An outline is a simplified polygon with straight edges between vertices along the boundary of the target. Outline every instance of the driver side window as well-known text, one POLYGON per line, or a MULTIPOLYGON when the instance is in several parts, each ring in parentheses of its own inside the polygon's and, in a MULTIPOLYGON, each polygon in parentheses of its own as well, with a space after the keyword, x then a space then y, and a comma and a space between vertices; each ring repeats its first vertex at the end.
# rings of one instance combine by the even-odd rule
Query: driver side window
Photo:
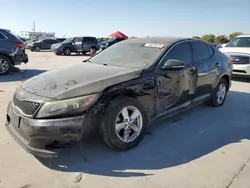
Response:
POLYGON ((183 42, 176 45, 171 49, 167 53, 167 54, 164 58, 163 62, 162 62, 163 64, 170 59, 178 60, 184 62, 186 64, 190 64, 192 63, 192 59, 191 46, 189 42, 183 42))

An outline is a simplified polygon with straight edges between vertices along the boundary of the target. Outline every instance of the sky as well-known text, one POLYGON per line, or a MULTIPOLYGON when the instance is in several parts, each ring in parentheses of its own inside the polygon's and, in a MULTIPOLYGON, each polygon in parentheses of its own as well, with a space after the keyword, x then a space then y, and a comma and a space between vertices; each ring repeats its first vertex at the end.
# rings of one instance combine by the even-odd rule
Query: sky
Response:
POLYGON ((33 20, 36 26, 36 31, 49 32, 55 32, 57 37, 87 36, 105 37, 116 31, 120 31, 129 36, 143 37, 146 36, 177 36, 186 37, 199 36, 212 33, 216 35, 229 34, 236 31, 242 32, 246 34, 250 34, 250 0, 156 0, 39 0, 14 0, 8 1, 4 0, 0 0, 1 15, 0 16, 0 28, 8 29, 18 35, 22 31, 31 31, 33 27, 33 20))

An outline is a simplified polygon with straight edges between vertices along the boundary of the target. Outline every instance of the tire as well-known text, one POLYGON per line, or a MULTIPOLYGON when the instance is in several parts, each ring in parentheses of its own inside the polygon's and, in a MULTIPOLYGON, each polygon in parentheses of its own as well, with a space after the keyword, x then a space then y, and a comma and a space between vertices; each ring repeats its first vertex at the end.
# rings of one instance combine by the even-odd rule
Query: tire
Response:
POLYGON ((35 51, 38 52, 41 50, 39 46, 37 46, 36 48, 35 46, 35 51))
POLYGON ((71 49, 69 48, 64 48, 63 50, 63 54, 67 56, 71 55, 71 49))
POLYGON ((11 61, 8 57, 1 55, 0 56, 0 76, 6 75, 9 74, 13 66, 11 61))
POLYGON ((97 50, 95 47, 91 47, 89 51, 90 55, 92 53, 93 56, 96 52, 97 50))
POLYGON ((206 103, 208 105, 214 107, 219 107, 223 105, 226 99, 228 90, 228 84, 227 82, 223 77, 219 82, 215 89, 214 90, 212 96, 206 103), (221 95, 219 97, 219 91, 221 95), (220 97, 221 100, 217 99, 220 97))
MULTIPOLYGON (((127 150, 133 148, 139 144, 143 138, 145 134, 147 123, 146 114, 145 116, 144 110, 141 104, 135 99, 125 97, 127 98, 120 98, 115 100, 111 102, 109 106, 107 106, 104 113, 102 117, 100 128, 100 133, 103 140, 108 147, 112 149, 119 150, 127 150), (131 133, 131 136, 127 137, 126 141, 125 134, 125 128, 120 128, 119 132, 118 129, 116 125, 117 121, 118 121, 126 122, 123 117, 121 113, 122 110, 127 108, 130 116, 132 112, 132 108, 137 113, 139 118, 135 119, 139 125, 140 126, 130 125, 134 127, 135 128, 131 128, 131 127, 127 129, 128 135, 131 133), (137 128, 137 133, 133 130, 136 130, 137 128), (118 119, 119 116, 119 120, 118 119)), ((129 121, 127 121, 127 125, 125 126, 129 126, 129 121)), ((124 124, 125 123, 121 123, 120 125, 124 124)))

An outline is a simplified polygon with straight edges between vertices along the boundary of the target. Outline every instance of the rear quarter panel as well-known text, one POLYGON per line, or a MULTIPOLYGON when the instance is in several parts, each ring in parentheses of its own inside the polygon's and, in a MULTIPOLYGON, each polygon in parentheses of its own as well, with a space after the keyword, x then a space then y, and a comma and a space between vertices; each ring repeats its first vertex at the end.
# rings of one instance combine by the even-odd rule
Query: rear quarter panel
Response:
POLYGON ((215 82, 213 87, 215 88, 220 80, 223 76, 228 76, 229 78, 230 83, 229 83, 231 86, 231 82, 232 72, 233 70, 231 58, 222 53, 221 51, 217 50, 216 54, 216 58, 220 63, 219 74, 217 76, 216 82, 215 82))

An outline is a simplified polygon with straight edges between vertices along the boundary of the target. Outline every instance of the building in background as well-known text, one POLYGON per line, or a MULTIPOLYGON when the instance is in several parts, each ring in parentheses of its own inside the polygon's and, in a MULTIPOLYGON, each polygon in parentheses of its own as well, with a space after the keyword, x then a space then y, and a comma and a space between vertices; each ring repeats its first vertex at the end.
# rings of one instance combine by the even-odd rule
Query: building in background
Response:
POLYGON ((42 32, 26 31, 21 31, 20 33, 20 37, 27 39, 35 40, 42 39, 50 39, 55 38, 55 32, 42 32))

